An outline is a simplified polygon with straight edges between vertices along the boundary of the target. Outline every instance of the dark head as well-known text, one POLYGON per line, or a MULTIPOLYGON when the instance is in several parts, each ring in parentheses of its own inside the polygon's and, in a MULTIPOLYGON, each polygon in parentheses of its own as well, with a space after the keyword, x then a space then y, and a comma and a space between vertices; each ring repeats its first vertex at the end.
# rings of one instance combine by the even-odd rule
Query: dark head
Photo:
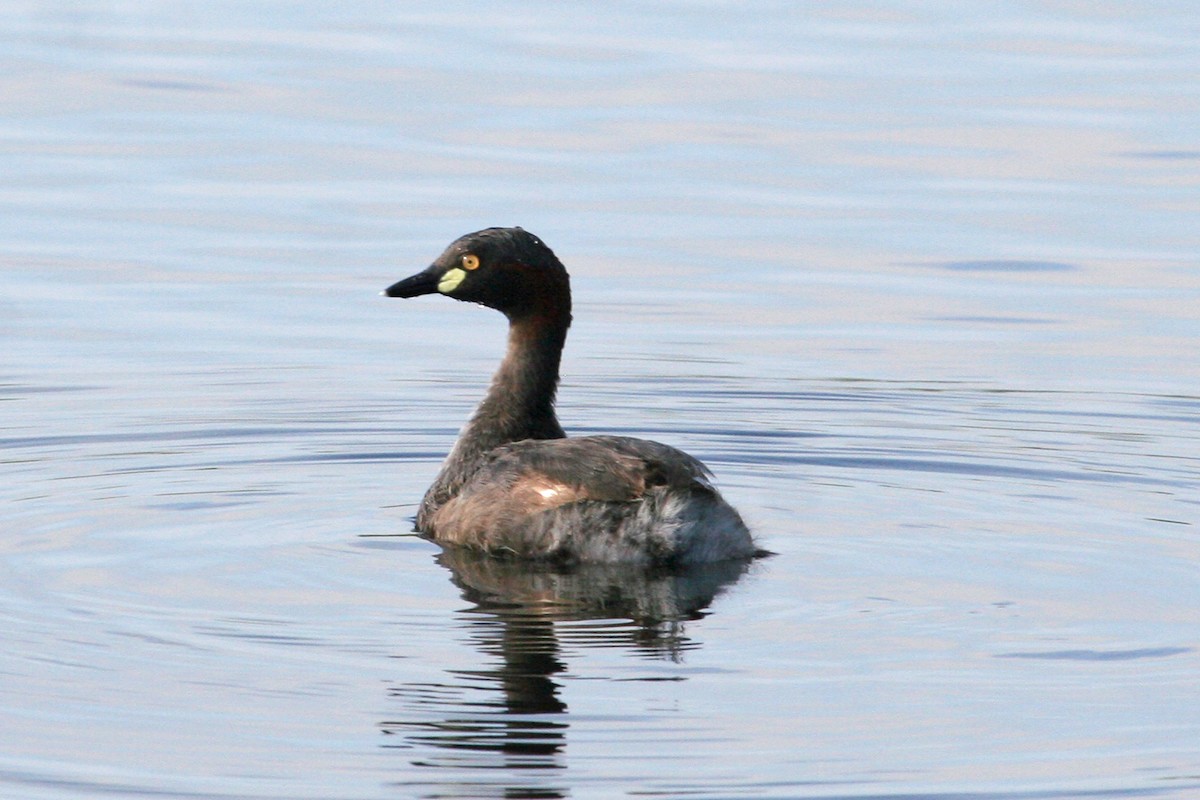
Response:
POLYGON ((534 317, 570 318, 570 291, 567 271, 551 250, 537 237, 518 227, 510 228, 490 228, 462 236, 450 245, 428 269, 394 284, 385 291, 386 296, 408 298, 437 292, 458 300, 481 304, 501 311, 512 320, 534 317))

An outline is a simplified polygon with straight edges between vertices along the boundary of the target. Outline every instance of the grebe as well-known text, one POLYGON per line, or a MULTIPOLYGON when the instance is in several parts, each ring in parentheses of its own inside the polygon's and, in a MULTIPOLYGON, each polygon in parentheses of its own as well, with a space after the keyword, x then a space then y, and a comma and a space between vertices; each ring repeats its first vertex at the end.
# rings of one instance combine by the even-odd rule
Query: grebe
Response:
POLYGON ((751 558, 758 552, 743 520, 710 483, 703 463, 679 450, 653 441, 617 436, 566 437, 554 411, 561 355, 572 316, 568 272, 552 251, 536 236, 517 228, 488 228, 455 240, 429 268, 387 288, 386 296, 408 298, 435 293, 497 309, 509 319, 508 349, 482 402, 469 420, 422 501, 416 519, 416 530, 438 542, 506 556, 564 563, 625 563, 666 566, 751 558))

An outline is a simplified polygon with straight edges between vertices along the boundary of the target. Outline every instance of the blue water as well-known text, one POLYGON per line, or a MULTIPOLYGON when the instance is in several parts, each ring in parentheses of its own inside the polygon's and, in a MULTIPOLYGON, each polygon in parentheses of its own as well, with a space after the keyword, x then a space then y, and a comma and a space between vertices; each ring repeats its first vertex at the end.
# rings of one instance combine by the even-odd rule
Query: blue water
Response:
POLYGON ((114 4, 8 3, 0 19, 0 681, 0 796, 18 798, 768 797, 986 799, 1200 797, 1200 165, 1200 13, 1192 6, 721 3, 587 4, 114 4), (571 433, 617 432, 657 439, 699 455, 775 557, 672 576, 603 568, 565 575, 461 556, 407 534, 416 504, 503 352, 503 319, 438 297, 388 301, 377 291, 426 265, 454 237, 480 227, 517 224, 538 233, 571 269, 576 303, 558 408, 571 433))

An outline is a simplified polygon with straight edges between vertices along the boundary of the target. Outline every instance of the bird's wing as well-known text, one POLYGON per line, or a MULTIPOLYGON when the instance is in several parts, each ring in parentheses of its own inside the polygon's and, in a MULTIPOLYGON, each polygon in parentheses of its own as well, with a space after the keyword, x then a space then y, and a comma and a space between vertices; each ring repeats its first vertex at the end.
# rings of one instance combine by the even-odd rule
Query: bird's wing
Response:
POLYGON ((619 436, 589 436, 546 440, 525 440, 496 448, 473 481, 514 486, 529 482, 543 487, 539 490, 548 500, 554 487, 562 487, 562 500, 579 500, 630 501, 642 497, 650 488, 662 486, 683 488, 699 484, 708 488, 708 471, 700 461, 672 447, 651 441, 619 436))

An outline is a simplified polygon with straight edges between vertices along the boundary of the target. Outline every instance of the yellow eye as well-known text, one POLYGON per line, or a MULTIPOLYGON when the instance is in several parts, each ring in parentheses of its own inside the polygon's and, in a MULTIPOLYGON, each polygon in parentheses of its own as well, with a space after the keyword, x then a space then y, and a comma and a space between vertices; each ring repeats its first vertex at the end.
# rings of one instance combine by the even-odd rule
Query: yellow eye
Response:
POLYGON ((480 261, 477 255, 471 254, 464 254, 461 259, 462 267, 469 271, 472 271, 476 269, 480 266, 480 261))

